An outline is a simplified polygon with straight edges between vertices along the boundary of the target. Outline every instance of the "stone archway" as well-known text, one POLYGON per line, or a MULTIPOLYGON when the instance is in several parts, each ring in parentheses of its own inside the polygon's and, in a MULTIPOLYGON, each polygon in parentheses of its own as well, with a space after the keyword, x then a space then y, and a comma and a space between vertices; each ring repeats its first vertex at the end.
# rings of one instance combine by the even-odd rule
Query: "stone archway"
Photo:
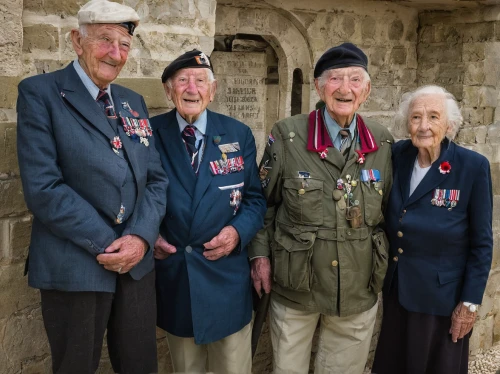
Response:
POLYGON ((216 35, 229 35, 244 34, 259 35, 272 46, 278 59, 279 88, 278 115, 279 120, 291 115, 291 96, 293 80, 293 70, 300 69, 303 73, 303 81, 302 112, 307 112, 311 109, 310 97, 312 62, 312 56, 307 40, 301 32, 289 18, 294 18, 292 14, 283 15, 284 9, 278 11, 272 8, 255 8, 227 6, 223 4, 218 4, 216 14, 216 35))

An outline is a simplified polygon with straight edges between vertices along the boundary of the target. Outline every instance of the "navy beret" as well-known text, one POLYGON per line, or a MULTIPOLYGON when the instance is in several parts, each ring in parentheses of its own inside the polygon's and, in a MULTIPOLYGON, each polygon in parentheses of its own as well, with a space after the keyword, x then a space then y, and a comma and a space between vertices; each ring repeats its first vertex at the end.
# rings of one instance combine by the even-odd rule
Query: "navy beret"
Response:
POLYGON ((314 71, 314 78, 318 78, 325 71, 331 69, 349 67, 361 67, 367 71, 368 59, 364 52, 355 45, 351 43, 344 43, 340 45, 329 49, 320 57, 316 64, 314 71))
POLYGON ((209 57, 202 52, 195 49, 185 53, 177 58, 173 61, 165 68, 161 78, 163 84, 164 83, 175 74, 178 70, 186 68, 208 68, 213 72, 212 64, 211 63, 209 57))

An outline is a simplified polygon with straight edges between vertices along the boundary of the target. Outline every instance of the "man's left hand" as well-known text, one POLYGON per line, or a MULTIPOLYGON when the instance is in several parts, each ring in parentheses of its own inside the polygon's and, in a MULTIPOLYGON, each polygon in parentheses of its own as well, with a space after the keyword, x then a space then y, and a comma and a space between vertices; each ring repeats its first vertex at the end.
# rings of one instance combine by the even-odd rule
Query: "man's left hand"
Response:
POLYGON ((218 235, 213 238, 210 242, 204 243, 205 250, 203 254, 208 260, 214 261, 224 256, 229 255, 238 244, 240 239, 237 230, 232 226, 227 226, 222 229, 218 235))
POLYGON ((148 247, 147 242, 142 238, 136 235, 126 235, 116 240, 105 249, 105 253, 97 256, 98 262, 108 270, 117 272, 121 274, 126 273, 141 261, 148 247))
POLYGON ((470 312, 468 308, 464 306, 462 302, 459 302, 452 314, 451 321, 451 326, 449 332, 452 336, 452 341, 456 344, 457 339, 461 339, 470 332, 474 324, 476 318, 477 312, 470 312))

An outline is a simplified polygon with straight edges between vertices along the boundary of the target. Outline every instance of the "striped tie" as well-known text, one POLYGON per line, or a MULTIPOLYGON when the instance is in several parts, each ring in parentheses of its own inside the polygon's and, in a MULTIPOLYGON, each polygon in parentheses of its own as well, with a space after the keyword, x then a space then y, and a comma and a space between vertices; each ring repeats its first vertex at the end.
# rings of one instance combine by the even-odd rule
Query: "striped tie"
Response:
POLYGON ((349 135, 350 133, 349 129, 343 129, 339 131, 339 132, 341 136, 341 142, 340 149, 339 149, 341 153, 344 153, 349 147, 351 143, 351 140, 349 135))
POLYGON ((99 92, 96 101, 104 112, 107 117, 112 118, 116 118, 116 116, 114 108, 112 104, 109 96, 107 92, 103 90, 99 90, 99 92))
POLYGON ((191 125, 187 125, 183 130, 181 135, 184 142, 190 158, 192 167, 196 174, 198 171, 198 156, 199 152, 197 148, 196 149, 196 144, 195 127, 191 125))

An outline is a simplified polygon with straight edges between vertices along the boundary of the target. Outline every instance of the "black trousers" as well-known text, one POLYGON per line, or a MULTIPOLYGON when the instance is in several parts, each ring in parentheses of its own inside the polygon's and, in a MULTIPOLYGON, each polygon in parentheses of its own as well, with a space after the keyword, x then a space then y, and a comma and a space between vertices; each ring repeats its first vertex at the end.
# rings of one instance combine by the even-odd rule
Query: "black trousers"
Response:
POLYGON ((468 374, 468 353, 470 333, 456 343, 452 342, 449 332, 451 324, 451 317, 438 316, 407 311, 399 304, 397 286, 397 280, 395 280, 388 295, 384 295, 382 327, 376 351, 372 370, 372 374, 468 374))
POLYGON ((156 319, 155 272, 153 271, 138 281, 133 280, 129 274, 117 275, 116 293, 98 292, 68 292, 53 290, 40 290, 43 319, 52 354, 53 374, 94 374, 98 367, 103 343, 103 339, 106 329, 109 356, 114 372, 122 374, 148 374, 157 372, 156 319))

